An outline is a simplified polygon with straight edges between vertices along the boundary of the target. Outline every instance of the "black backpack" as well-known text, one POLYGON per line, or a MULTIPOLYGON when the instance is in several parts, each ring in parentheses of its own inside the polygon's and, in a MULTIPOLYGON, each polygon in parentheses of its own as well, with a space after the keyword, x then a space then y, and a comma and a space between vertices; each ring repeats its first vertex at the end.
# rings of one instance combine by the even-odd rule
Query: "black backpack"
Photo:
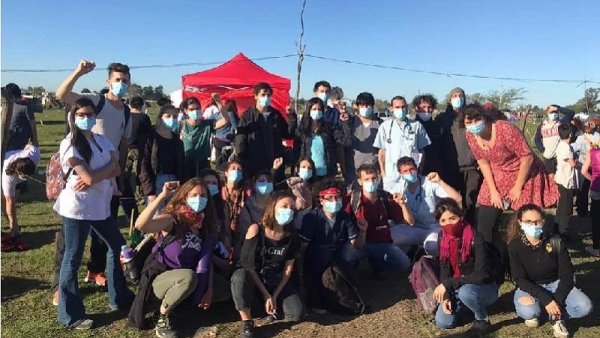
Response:
POLYGON ((365 309, 365 304, 356 287, 341 270, 338 266, 330 265, 325 271, 322 276, 322 283, 324 287, 323 294, 324 300, 327 308, 334 312, 343 314, 354 315, 359 315, 363 313, 365 309))
MULTIPOLYGON (((351 190, 351 196, 350 203, 352 210, 352 215, 355 219, 357 211, 360 207, 360 202, 361 190, 355 189, 357 190, 351 190)), ((379 198, 383 204, 387 219, 391 217, 390 209, 391 211, 390 205, 389 196, 387 192, 382 190, 378 190, 377 193, 379 198)))
MULTIPOLYGON (((96 115, 99 115, 105 105, 106 99, 104 95, 100 95, 99 101, 96 107, 96 115)), ((125 127, 126 127, 130 119, 131 112, 129 106, 123 102, 124 109, 125 123, 125 127)))

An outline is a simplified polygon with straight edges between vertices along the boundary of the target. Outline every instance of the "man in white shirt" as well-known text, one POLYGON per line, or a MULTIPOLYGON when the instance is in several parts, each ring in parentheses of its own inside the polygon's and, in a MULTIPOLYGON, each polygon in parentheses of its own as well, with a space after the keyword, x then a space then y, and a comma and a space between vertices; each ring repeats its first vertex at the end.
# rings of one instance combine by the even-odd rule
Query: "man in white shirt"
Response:
POLYGON ((571 144, 573 129, 570 123, 562 124, 558 127, 558 133, 560 140, 556 148, 556 158, 557 164, 554 179, 558 187, 560 196, 557 204, 556 215, 555 219, 557 220, 559 234, 564 238, 569 238, 569 219, 572 214, 573 208, 573 199, 575 186, 575 170, 576 162, 571 144))

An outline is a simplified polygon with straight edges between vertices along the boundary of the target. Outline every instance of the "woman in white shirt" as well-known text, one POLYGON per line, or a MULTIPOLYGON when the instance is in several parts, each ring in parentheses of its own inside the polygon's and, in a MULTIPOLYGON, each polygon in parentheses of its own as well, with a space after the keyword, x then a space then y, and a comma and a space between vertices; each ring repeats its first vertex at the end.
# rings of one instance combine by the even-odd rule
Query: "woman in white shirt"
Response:
POLYGON ((65 245, 64 256, 60 270, 58 320, 63 325, 78 329, 89 329, 94 322, 86 317, 84 305, 78 291, 77 278, 86 240, 91 227, 107 245, 109 308, 114 309, 128 308, 134 296, 127 287, 125 278, 119 263, 120 249, 125 241, 110 213, 110 201, 116 186, 115 177, 121 174, 116 151, 110 141, 103 136, 90 132, 96 121, 95 105, 88 98, 81 98, 74 103, 69 119, 71 132, 60 144, 60 159, 63 171, 67 178, 67 183, 53 207, 63 218, 63 230, 65 245))

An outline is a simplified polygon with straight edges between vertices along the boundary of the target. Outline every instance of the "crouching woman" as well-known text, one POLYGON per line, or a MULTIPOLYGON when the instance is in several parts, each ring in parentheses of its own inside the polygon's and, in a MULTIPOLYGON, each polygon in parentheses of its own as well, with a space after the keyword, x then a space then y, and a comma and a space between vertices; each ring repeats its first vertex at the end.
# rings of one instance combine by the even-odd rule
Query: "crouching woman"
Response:
POLYGON ((288 321, 298 321, 303 313, 303 306, 297 289, 291 279, 295 260, 300 248, 299 238, 293 233, 294 203, 294 196, 288 192, 275 192, 268 198, 261 224, 252 224, 248 229, 241 250, 239 269, 234 272, 231 282, 231 288, 233 300, 242 320, 240 337, 253 337, 254 327, 251 312, 251 306, 254 296, 258 291, 263 298, 265 312, 272 318, 276 318, 279 309, 283 309, 283 314, 288 321))
POLYGON ((129 316, 130 325, 140 327, 145 313, 144 304, 148 298, 150 287, 156 297, 161 300, 160 316, 155 328, 157 337, 174 337, 176 333, 170 324, 169 317, 175 307, 187 299, 202 309, 206 309, 211 305, 213 292, 212 254, 217 244, 216 236, 216 222, 213 201, 207 188, 199 179, 191 179, 178 189, 178 181, 166 182, 162 191, 140 215, 136 222, 136 228, 144 232, 156 234, 157 243, 153 250, 152 258, 146 262, 140 283, 140 289, 129 316), (161 204, 168 200, 173 196, 164 211, 157 216, 153 217, 161 204))
POLYGON ((567 337, 569 334, 564 322, 565 319, 583 317, 590 313, 592 308, 591 300, 574 285, 574 271, 567 248, 558 236, 551 238, 544 234, 544 216, 541 208, 532 204, 527 204, 518 209, 515 220, 510 226, 508 234, 508 247, 512 277, 518 288, 513 296, 517 315, 525 320, 525 325, 529 327, 538 327, 538 319, 544 309, 549 318, 554 320, 553 328, 555 337, 567 337))

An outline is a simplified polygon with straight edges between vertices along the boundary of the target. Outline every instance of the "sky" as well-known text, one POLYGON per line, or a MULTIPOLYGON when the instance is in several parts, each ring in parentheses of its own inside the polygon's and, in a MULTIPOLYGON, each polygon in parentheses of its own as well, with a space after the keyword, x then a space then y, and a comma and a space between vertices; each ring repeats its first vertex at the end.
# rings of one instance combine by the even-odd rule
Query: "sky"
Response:
MULTIPOLYGON (((503 77, 600 81, 600 37, 598 25, 600 6, 597 0, 559 1, 535 0, 388 1, 326 0, 308 0, 305 13, 305 53, 338 59, 446 73, 459 73, 503 77)), ((120 61, 131 66, 227 61, 240 51, 252 58, 294 54, 299 36, 302 0, 142 1, 75 1, 3 0, 1 6, 1 84, 14 82, 23 87, 40 85, 53 92, 70 72, 22 73, 4 72, 11 69, 74 69, 81 58, 95 61, 98 70, 80 79, 74 89, 100 90, 105 85, 107 64, 120 61)), ((585 85, 577 83, 528 82, 442 76, 370 67, 305 58, 300 86, 302 97, 310 97, 315 81, 327 80, 333 85, 342 87, 346 97, 353 99, 362 91, 372 92, 376 98, 387 99, 400 94, 410 99, 420 93, 431 93, 441 99, 454 87, 460 86, 468 93, 483 93, 510 88, 526 88, 526 102, 542 106, 553 103, 567 105, 582 97, 585 85)), ((143 86, 163 84, 166 93, 181 88, 181 75, 208 69, 215 66, 186 66, 161 69, 136 69, 132 71, 132 81, 143 86)), ((297 57, 257 61, 264 69, 292 80, 291 96, 295 94, 297 57)), ((586 84, 597 88, 600 84, 586 84)))

